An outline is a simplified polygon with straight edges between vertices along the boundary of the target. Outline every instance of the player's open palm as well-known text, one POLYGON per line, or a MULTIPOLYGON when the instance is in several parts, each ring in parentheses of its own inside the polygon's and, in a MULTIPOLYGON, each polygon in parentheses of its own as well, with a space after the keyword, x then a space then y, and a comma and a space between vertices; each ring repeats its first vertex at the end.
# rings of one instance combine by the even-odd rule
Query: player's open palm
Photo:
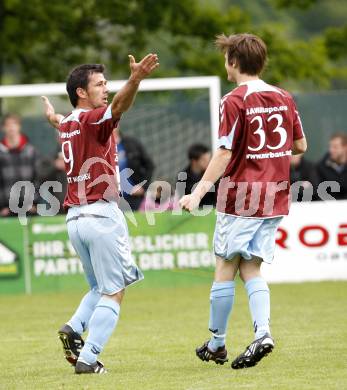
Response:
POLYGON ((44 107, 44 111, 47 118, 51 117, 50 116, 55 114, 55 111, 53 106, 49 100, 46 96, 41 96, 43 103, 44 107))
POLYGON ((48 120, 51 124, 53 127, 58 128, 59 126, 60 121, 63 119, 63 115, 54 113, 56 112, 52 104, 46 96, 41 96, 43 102, 44 108, 44 112, 48 120))
POLYGON ((158 58, 157 54, 153 54, 151 53, 147 55, 141 60, 141 61, 137 63, 132 55, 129 55, 130 67, 131 71, 131 75, 137 79, 141 80, 143 79, 152 73, 159 65, 158 58))

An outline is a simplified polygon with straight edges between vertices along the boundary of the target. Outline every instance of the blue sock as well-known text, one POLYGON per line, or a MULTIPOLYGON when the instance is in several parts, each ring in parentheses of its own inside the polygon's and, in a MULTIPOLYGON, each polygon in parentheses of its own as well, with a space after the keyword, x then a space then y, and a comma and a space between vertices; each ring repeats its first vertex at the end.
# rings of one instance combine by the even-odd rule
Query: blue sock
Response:
POLYGON ((220 347, 225 345, 225 338, 228 321, 229 316, 231 312, 234 300, 235 290, 235 281, 226 281, 224 282, 214 282, 211 289, 210 298, 210 314, 209 329, 213 334, 208 344, 209 348, 213 351, 217 350, 219 346, 220 347))
POLYGON ((88 328, 88 324, 91 317, 94 311, 96 305, 102 296, 95 290, 91 290, 83 297, 78 308, 72 317, 68 322, 68 325, 70 325, 74 331, 80 334, 80 335, 88 328))
POLYGON ((118 321, 120 309, 120 305, 111 298, 102 297, 97 304, 89 323, 89 333, 84 346, 81 351, 79 359, 89 364, 92 364, 96 362, 98 354, 102 351, 104 346, 115 328, 118 321))
POLYGON ((270 332, 269 324, 270 320, 270 294, 268 286, 265 280, 261 277, 257 277, 247 281, 245 284, 249 299, 249 305, 254 327, 255 335, 255 339, 259 338, 270 332))

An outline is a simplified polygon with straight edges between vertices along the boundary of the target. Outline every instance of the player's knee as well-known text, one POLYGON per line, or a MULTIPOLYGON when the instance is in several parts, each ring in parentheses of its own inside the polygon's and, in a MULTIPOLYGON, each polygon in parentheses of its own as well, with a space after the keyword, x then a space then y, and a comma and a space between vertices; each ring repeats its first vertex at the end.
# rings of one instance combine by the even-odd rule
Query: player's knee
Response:
POLYGON ((244 260, 240 263, 239 269, 239 273, 240 277, 243 282, 246 282, 251 279, 257 277, 261 275, 260 271, 260 267, 256 264, 248 263, 244 260))
POLYGON ((215 271, 215 273, 214 278, 215 282, 220 282, 229 281, 235 279, 232 273, 227 267, 223 272, 223 268, 219 268, 219 269, 215 271))
POLYGON ((238 256, 230 260, 226 260, 219 257, 216 258, 215 280, 217 282, 229 281, 234 280, 235 276, 236 276, 239 264, 239 258, 238 256))
POLYGON ((121 304, 123 298, 125 293, 125 291, 124 289, 114 294, 110 295, 103 294, 105 295, 102 296, 104 296, 111 299, 115 301, 119 304, 121 304))
POLYGON ((248 270, 246 269, 241 269, 240 267, 239 271, 239 275, 241 280, 245 283, 251 278, 252 278, 252 273, 248 272, 248 270))

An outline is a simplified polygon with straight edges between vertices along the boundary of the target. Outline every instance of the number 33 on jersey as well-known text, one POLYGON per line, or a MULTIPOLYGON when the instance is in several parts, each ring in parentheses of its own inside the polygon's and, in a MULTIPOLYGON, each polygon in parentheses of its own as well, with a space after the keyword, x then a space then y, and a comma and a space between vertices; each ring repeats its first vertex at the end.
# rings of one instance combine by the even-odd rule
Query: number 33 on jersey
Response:
MULTIPOLYGON (((288 188, 278 193, 275 206, 270 215, 265 214, 262 206, 252 217, 268 217, 288 214, 289 178, 289 168, 291 152, 293 141, 304 137, 301 121, 293 99, 288 92, 270 85, 261 80, 253 80, 242 84, 222 98, 220 108, 220 122, 218 146, 223 147, 232 151, 231 161, 223 176, 228 178, 235 183, 235 187, 228 190, 228 202, 222 211, 219 207, 219 211, 236 215, 240 215, 235 208, 236 196, 238 184, 248 182, 250 186, 255 182, 264 184, 260 196, 264 197, 268 183, 279 183, 288 180, 288 188)), ((245 205, 250 200, 245 199, 245 205)))

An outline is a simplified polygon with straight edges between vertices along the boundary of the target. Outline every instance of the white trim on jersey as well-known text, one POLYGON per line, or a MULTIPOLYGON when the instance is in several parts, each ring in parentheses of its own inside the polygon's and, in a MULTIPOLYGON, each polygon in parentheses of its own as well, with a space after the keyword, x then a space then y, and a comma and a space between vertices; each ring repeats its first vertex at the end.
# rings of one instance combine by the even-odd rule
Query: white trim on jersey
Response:
POLYGON ((250 95, 253 93, 266 92, 275 92, 280 94, 283 95, 283 94, 280 90, 273 86, 266 83, 262 80, 260 79, 256 79, 258 80, 252 80, 245 82, 240 83, 239 86, 244 85, 248 86, 247 87, 247 91, 245 95, 243 100, 244 100, 250 95))
POLYGON ((107 120, 112 119, 112 112, 111 105, 109 105, 106 110, 102 118, 98 121, 94 123, 92 123, 90 124, 96 125, 100 124, 106 121, 107 120))
POLYGON ((301 118, 298 111, 296 110, 295 109, 296 116, 297 114, 298 119, 301 129, 303 137, 305 137, 305 133, 304 132, 302 123, 301 118))
POLYGON ((224 103, 231 94, 232 96, 233 91, 230 91, 230 92, 223 96, 220 102, 221 105, 225 104, 224 103))
POLYGON ((111 146, 112 142, 111 141, 111 136, 108 141, 109 145, 107 151, 105 152, 105 156, 109 153, 111 146))
POLYGON ((61 120, 60 124, 64 124, 65 123, 74 121, 80 123, 79 118, 79 116, 81 112, 86 112, 90 110, 82 109, 76 109, 72 111, 71 114, 61 120))
POLYGON ((238 116, 236 120, 234 123, 233 127, 232 127, 230 132, 229 135, 220 137, 218 141, 218 147, 224 147, 227 149, 231 150, 235 133, 235 131, 239 118, 238 116))

